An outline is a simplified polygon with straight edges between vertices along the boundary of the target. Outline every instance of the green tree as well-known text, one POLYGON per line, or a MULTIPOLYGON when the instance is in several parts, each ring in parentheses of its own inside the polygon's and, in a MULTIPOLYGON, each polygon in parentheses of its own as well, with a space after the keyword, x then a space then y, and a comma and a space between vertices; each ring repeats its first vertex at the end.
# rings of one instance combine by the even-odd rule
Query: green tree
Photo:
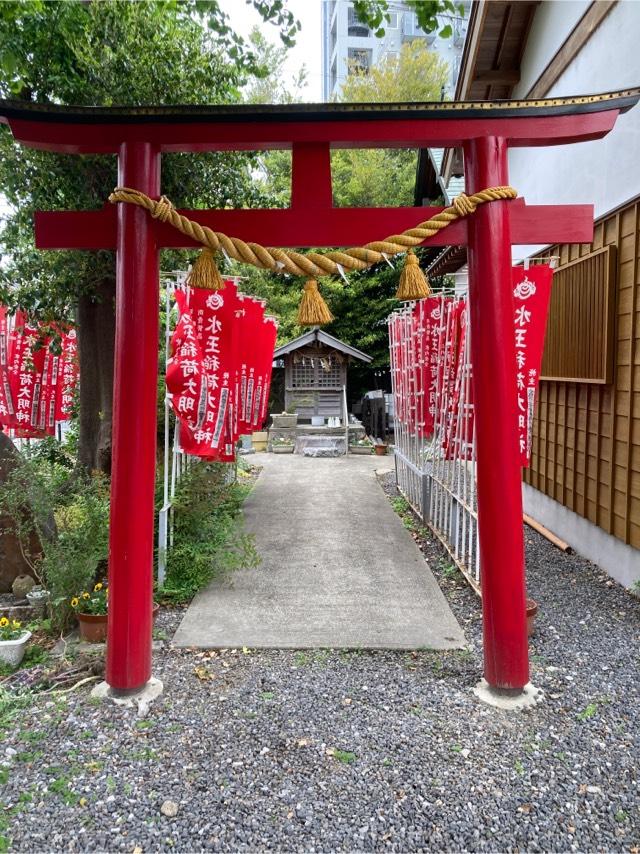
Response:
MULTIPOLYGON (((369 368, 354 364, 350 373, 350 394, 352 399, 372 385, 372 372, 388 365, 388 336, 385 318, 397 304, 393 298, 398 283, 401 261, 396 261, 392 270, 386 263, 361 273, 349 273, 346 279, 322 280, 321 289, 336 319, 326 330, 372 356, 374 360, 369 368)), ((412 205, 417 163, 417 151, 402 149, 345 149, 332 151, 332 169, 334 204, 351 207, 412 205)), ((389 57, 367 74, 349 74, 339 100, 358 103, 438 100, 448 75, 448 64, 427 48, 422 39, 404 45, 398 57, 389 57)), ((250 285, 245 286, 262 297, 268 297, 270 308, 280 316, 279 342, 284 343, 303 332, 295 323, 302 283, 285 277, 275 277, 254 269, 248 273, 250 285)), ((281 204, 288 204, 290 189, 290 160, 288 152, 265 153, 261 159, 265 192, 279 198, 281 204)), ((277 73, 268 77, 275 92, 281 85, 277 73)))
MULTIPOLYGON (((432 33, 438 29, 441 19, 453 19, 457 16, 464 17, 464 7, 462 3, 457 4, 451 0, 406 0, 406 5, 416 13, 418 24, 425 32, 432 33)), ((385 35, 384 24, 389 22, 389 0, 354 0, 354 8, 357 18, 374 30, 376 36, 381 37, 385 35)), ((452 35, 451 23, 445 22, 438 33, 441 37, 446 38, 452 35)))
POLYGON ((243 102, 251 104, 281 104, 294 103, 300 100, 300 95, 306 83, 307 77, 307 71, 304 65, 292 76, 288 78, 285 70, 288 48, 274 44, 267 39, 259 28, 254 27, 249 36, 248 42, 258 68, 262 69, 267 72, 254 77, 243 90, 243 102))
MULTIPOLYGON (((417 163, 417 151, 410 149, 346 149, 333 152, 332 169, 334 177, 334 202, 340 206, 383 206, 412 205, 417 163)), ((449 72, 448 64, 426 46, 421 39, 403 45, 397 57, 389 55, 379 64, 371 68, 368 74, 350 73, 341 89, 340 100, 353 103, 424 102, 439 100, 449 72)))
MULTIPOLYGON (((29 101, 95 105, 134 104, 224 103, 238 101, 243 84, 267 73, 252 47, 232 32, 216 0, 156 0, 85 2, 78 0, 31 1, 0 3, 0 95, 29 101)), ((79 464, 88 469, 110 469, 115 287, 113 254, 105 252, 37 253, 33 247, 32 218, 35 209, 99 209, 116 182, 116 158, 65 156, 25 149, 15 144, 7 127, 0 127, 0 187, 11 208, 0 233, 0 250, 4 262, 0 280, 0 300, 12 307, 20 305, 41 320, 77 317, 81 370, 79 464)), ((257 162, 254 155, 241 153, 193 155, 175 154, 163 158, 163 190, 177 204, 190 207, 243 206, 264 204, 269 201, 256 189, 252 174, 257 162)), ((254 0, 253 5, 279 28, 284 44, 290 44, 299 26, 278 0, 254 0)))

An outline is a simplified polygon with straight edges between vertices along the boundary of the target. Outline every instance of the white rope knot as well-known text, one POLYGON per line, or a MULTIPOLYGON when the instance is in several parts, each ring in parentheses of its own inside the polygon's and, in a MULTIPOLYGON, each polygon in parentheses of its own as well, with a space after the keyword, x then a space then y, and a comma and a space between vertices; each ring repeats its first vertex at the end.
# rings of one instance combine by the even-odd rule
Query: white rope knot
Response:
POLYGON ((461 193, 453 200, 452 205, 459 217, 463 217, 467 215, 475 212, 477 206, 476 203, 465 194, 461 193))

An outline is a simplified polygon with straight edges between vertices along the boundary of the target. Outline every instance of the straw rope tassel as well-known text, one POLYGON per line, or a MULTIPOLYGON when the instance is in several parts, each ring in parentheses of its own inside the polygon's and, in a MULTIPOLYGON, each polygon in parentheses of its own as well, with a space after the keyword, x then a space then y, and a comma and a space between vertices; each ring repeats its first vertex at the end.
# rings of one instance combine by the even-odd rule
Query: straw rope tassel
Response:
POLYGON ((407 253, 404 266, 400 276, 398 288, 396 294, 396 299, 404 301, 417 300, 428 297, 431 291, 428 280, 426 276, 420 267, 418 259, 413 251, 409 250, 407 253))
POLYGON ((327 324, 335 319, 328 307, 319 290, 317 281, 313 279, 309 279, 305 283, 303 292, 298 312, 297 321, 298 325, 305 326, 318 326, 327 324))
POLYGON ((225 286, 217 266, 214 253, 211 249, 203 248, 195 261, 187 278, 187 285, 196 288, 200 288, 214 290, 224 289, 225 286))

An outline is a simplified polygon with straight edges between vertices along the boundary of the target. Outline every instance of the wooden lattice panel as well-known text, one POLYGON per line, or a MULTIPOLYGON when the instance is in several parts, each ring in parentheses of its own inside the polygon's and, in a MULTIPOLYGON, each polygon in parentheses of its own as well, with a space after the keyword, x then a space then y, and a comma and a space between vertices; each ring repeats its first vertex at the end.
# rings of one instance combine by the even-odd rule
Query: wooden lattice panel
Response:
MULTIPOLYGON (((556 253, 560 256, 560 273, 590 269, 584 263, 596 256, 614 265, 614 274, 609 273, 608 286, 613 319, 608 315, 611 345, 611 371, 572 382, 554 377, 542 378, 534 423, 531 466, 523 472, 526 482, 624 542, 640 549, 640 202, 635 200, 596 223, 593 244, 553 246, 543 254, 556 253)), ((543 362, 543 371, 549 370, 549 362, 543 362)))
POLYGON ((542 367, 542 378, 547 380, 609 384, 612 380, 614 356, 613 352, 615 319, 615 247, 607 246, 558 269, 554 276, 542 367))

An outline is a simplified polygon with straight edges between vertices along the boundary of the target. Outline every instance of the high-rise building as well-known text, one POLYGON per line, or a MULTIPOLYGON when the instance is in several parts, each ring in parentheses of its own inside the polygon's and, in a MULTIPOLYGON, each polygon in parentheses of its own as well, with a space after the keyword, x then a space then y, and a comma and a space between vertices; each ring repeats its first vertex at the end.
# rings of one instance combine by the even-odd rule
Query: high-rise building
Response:
MULTIPOLYGON (((323 63, 323 99, 327 101, 339 94, 341 87, 349 73, 367 73, 370 68, 388 56, 398 55, 403 44, 422 38, 431 49, 448 62, 450 73, 443 97, 451 97, 455 89, 466 32, 466 16, 443 16, 437 31, 429 35, 419 28, 415 12, 402 2, 389 2, 390 21, 384 24, 385 36, 379 38, 365 25, 358 21, 351 0, 323 0, 322 17, 323 63), (437 33, 447 24, 452 25, 453 35, 442 39, 437 33)), ((464 5, 467 10, 471 0, 465 0, 464 5)))

